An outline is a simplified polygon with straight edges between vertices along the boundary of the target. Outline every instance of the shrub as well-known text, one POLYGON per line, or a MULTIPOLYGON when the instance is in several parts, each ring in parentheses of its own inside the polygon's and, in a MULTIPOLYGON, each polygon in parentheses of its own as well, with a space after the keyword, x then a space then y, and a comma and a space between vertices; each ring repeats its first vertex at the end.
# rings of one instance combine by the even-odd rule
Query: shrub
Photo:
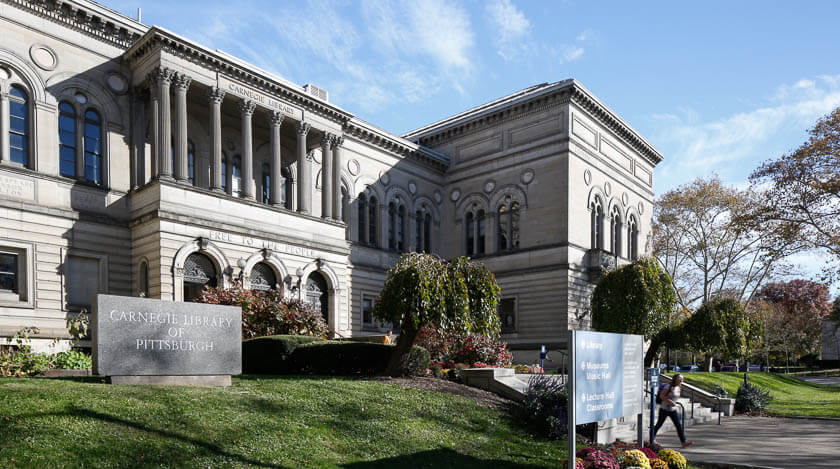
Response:
POLYGON ((553 438, 559 438, 567 433, 567 391, 564 385, 557 380, 544 375, 535 375, 529 380, 528 387, 522 405, 526 421, 535 427, 544 435, 553 438))
POLYGON ((650 459, 650 465, 651 469, 669 469, 668 463, 663 460, 658 458, 655 459, 650 459))
POLYGON ((715 384, 712 388, 711 390, 712 394, 722 398, 727 398, 728 396, 728 391, 720 384, 715 384))
POLYGON ((289 366, 288 359, 297 347, 304 344, 323 340, 317 337, 301 335, 276 335, 244 340, 242 344, 242 364, 244 373, 261 374, 282 374, 292 372, 289 366))
POLYGON ((79 351, 71 350, 64 352, 60 352, 53 357, 53 367, 60 369, 92 369, 92 362, 90 357, 84 353, 79 351))
MULTIPOLYGON (((583 459, 579 458, 575 458, 575 469, 586 469, 586 466, 584 464, 583 459)), ((564 468, 569 468, 569 460, 567 459, 562 461, 560 467, 566 469, 564 468)))
POLYGON ((639 450, 647 456, 649 460, 657 459, 659 457, 658 456, 655 451, 650 448, 644 447, 643 448, 639 448, 639 450))
POLYGON ((588 469, 620 469, 619 464, 611 454, 594 448, 586 448, 579 450, 576 454, 576 456, 582 459, 585 467, 588 469))
POLYGON ((494 367, 501 367, 510 365, 513 357, 507 348, 507 344, 495 338, 479 334, 462 334, 451 331, 442 331, 432 325, 426 325, 418 332, 415 344, 424 347, 429 351, 431 360, 443 363, 447 362, 462 363, 469 365, 482 364, 494 367))
POLYGON ((411 350, 407 361, 406 370, 406 374, 409 376, 426 376, 430 363, 430 353, 425 348, 414 345, 411 350))
POLYGON ((650 469, 650 465, 648 457, 640 450, 633 449, 625 451, 619 458, 620 464, 622 468, 637 467, 644 469, 650 469))
POLYGON ((43 372, 49 369, 51 365, 51 356, 44 353, 33 353, 28 350, 12 350, 12 351, 0 353, 0 376, 11 376, 20 377, 38 374, 43 372))
POLYGON ((750 413, 759 411, 763 409, 769 404, 772 399, 769 391, 749 383, 743 383, 739 388, 736 396, 735 407, 735 411, 741 413, 750 413))
POLYGON ((321 314, 316 311, 310 304, 300 300, 283 297, 281 292, 277 290, 246 290, 238 283, 229 289, 217 288, 205 289, 197 301, 204 303, 213 304, 241 306, 242 310, 242 333, 243 339, 284 334, 326 337, 328 328, 321 314))
POLYGON ((675 450, 666 448, 661 450, 658 454, 659 458, 667 463, 670 469, 686 469, 687 463, 685 458, 682 454, 675 450))

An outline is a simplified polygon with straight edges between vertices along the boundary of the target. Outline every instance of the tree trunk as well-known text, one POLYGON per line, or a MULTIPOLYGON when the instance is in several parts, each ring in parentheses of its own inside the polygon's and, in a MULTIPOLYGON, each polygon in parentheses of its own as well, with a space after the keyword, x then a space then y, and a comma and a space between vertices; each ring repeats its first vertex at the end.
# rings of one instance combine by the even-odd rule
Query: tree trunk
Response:
POLYGON ((418 332, 418 329, 410 325, 403 325, 400 330, 400 334, 395 348, 385 371, 386 375, 394 377, 403 376, 405 373, 410 352, 418 332))

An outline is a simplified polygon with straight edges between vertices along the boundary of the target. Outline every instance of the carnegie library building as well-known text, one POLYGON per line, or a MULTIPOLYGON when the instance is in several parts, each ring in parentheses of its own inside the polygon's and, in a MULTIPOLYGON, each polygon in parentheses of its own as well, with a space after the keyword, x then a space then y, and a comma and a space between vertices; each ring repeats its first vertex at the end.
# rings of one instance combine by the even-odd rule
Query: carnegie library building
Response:
POLYGON ((499 309, 504 338, 515 352, 565 346, 567 331, 589 326, 589 298, 598 276, 609 266, 628 262, 648 250, 653 205, 653 169, 663 156, 583 85, 572 79, 532 86, 402 135, 392 134, 333 104, 328 91, 311 84, 298 85, 164 29, 145 25, 96 3, 82 0, 0 0, 0 323, 0 337, 9 341, 24 325, 40 328, 32 346, 42 349, 56 340, 69 338, 67 319, 89 306, 96 293, 189 302, 207 286, 230 286, 238 282, 251 289, 276 289, 314 304, 337 338, 382 333, 385 329, 370 316, 388 270, 403 252, 423 251, 449 258, 464 255, 485 263, 495 274, 502 293, 499 309))

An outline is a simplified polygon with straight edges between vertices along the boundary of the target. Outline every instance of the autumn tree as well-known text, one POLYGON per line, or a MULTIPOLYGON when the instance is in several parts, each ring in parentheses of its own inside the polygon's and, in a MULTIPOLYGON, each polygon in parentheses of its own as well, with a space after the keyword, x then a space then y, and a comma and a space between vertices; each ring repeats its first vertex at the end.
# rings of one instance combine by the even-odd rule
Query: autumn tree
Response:
POLYGON ((757 293, 756 297, 770 304, 773 308, 766 308, 763 319, 765 324, 765 350, 784 353, 788 365, 791 354, 795 356, 818 352, 820 345, 823 321, 829 317, 832 311, 832 305, 826 285, 808 280, 797 279, 786 282, 779 282, 767 284, 757 293))
POLYGON ((762 196, 755 189, 741 190, 723 184, 716 175, 708 179, 698 178, 692 182, 667 192, 657 199, 654 210, 653 241, 653 254, 672 278, 679 303, 686 311, 719 296, 734 296, 749 302, 754 294, 768 279, 785 272, 789 266, 782 260, 799 248, 793 240, 780 243, 771 241, 768 231, 776 226, 768 227, 757 222, 753 216, 762 196))
POLYGON ((825 268, 826 278, 836 281, 840 264, 840 107, 819 120, 809 132, 810 138, 793 152, 786 154, 775 160, 767 161, 754 171, 750 178, 756 186, 768 187, 765 193, 766 201, 756 215, 757 222, 776 226, 773 242, 788 243, 794 240, 807 242, 810 247, 824 250, 831 254, 825 268))
POLYGON ((396 349, 390 360, 386 373, 392 376, 403 375, 411 348, 421 327, 431 324, 441 331, 456 330, 465 333, 486 334, 495 337, 500 333, 500 323, 496 309, 500 291, 493 275, 485 266, 460 257, 448 263, 433 255, 416 253, 406 253, 401 256, 396 266, 389 270, 385 284, 373 311, 373 316, 381 321, 399 324, 400 334, 396 349))
POLYGON ((678 335, 684 342, 685 348, 698 353, 720 354, 730 358, 744 358, 760 344, 763 333, 763 326, 756 316, 746 309, 744 303, 738 298, 721 296, 706 301, 686 320, 678 326, 679 331, 678 335))
POLYGON ((594 290, 591 302, 592 324, 597 331, 642 335, 652 342, 645 357, 645 365, 649 366, 667 336, 661 333, 669 324, 676 302, 671 279, 653 258, 643 257, 630 264, 621 267, 607 273, 600 279, 594 290))

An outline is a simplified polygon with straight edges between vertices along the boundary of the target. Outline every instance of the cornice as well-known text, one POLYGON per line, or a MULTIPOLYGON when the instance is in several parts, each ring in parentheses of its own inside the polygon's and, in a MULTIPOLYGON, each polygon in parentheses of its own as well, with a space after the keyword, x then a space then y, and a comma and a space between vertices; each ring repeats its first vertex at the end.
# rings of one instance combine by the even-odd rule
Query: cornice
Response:
MULTIPOLYGON (((83 33, 98 40, 123 49, 127 49, 139 39, 145 31, 142 27, 130 25, 126 22, 117 22, 113 17, 108 17, 92 6, 88 9, 84 3, 59 0, 0 0, 0 2, 8 4, 27 11, 38 16, 83 33)), ((114 12, 115 17, 120 15, 114 12)))
POLYGON ((325 102, 309 98, 304 92, 290 89, 289 86, 269 76, 250 69, 233 61, 222 55, 193 44, 169 32, 154 26, 148 32, 128 49, 122 56, 130 67, 148 55, 161 50, 238 80, 262 91, 274 95, 314 113, 336 122, 342 125, 352 118, 351 114, 325 102))
POLYGON ((415 161, 440 173, 444 173, 449 168, 449 162, 447 157, 435 151, 407 141, 404 142, 383 133, 380 133, 362 126, 350 120, 344 127, 345 134, 366 142, 385 150, 399 157, 415 161))

